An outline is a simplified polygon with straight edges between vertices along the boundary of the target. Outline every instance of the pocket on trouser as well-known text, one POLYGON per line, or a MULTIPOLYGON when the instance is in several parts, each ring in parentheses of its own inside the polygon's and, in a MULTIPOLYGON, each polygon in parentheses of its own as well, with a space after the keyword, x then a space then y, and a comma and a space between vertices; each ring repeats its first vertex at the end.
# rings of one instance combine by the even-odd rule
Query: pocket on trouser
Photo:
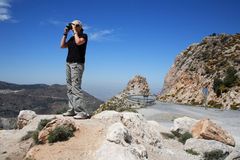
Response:
POLYGON ((75 64, 72 68, 72 83, 73 87, 77 87, 81 88, 82 76, 84 68, 84 66, 80 64, 75 64))

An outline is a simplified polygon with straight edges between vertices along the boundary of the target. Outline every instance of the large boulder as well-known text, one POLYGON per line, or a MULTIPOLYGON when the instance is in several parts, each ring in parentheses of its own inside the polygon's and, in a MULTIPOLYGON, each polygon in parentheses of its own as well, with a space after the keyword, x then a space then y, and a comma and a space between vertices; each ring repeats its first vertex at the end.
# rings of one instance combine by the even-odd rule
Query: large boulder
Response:
POLYGON ((103 121, 107 123, 112 123, 121 121, 121 114, 118 113, 120 112, 112 111, 106 110, 108 111, 104 111, 100 113, 93 116, 92 119, 95 119, 103 121))
POLYGON ((191 138, 186 141, 184 148, 187 151, 192 151, 196 152, 201 155, 204 156, 211 153, 213 154, 214 152, 218 152, 222 155, 216 155, 220 158, 226 158, 232 151, 233 149, 234 148, 227 145, 217 141, 213 140, 209 140, 199 139, 191 138))
POLYGON ((147 160, 148 156, 146 148, 141 144, 136 144, 132 142, 132 138, 133 138, 129 129, 120 122, 118 122, 113 124, 109 127, 107 132, 106 139, 101 147, 97 150, 96 155, 98 158, 98 160, 113 160, 111 159, 117 160, 121 160, 125 159, 132 160, 147 160))
POLYGON ((47 124, 43 129, 39 132, 38 139, 40 143, 46 143, 48 141, 48 137, 51 132, 56 128, 60 126, 67 127, 73 130, 74 132, 76 129, 74 122, 75 121, 69 120, 71 119, 57 118, 59 119, 55 119, 48 123, 47 124))
POLYGON ((30 110, 24 110, 20 111, 20 112, 18 116, 17 124, 17 128, 19 129, 23 129, 22 128, 27 125, 31 122, 31 120, 37 116, 35 112, 30 110))
POLYGON ((131 143, 132 138, 128 131, 128 130, 122 123, 118 122, 116 123, 115 123, 108 128, 108 130, 106 139, 111 142, 113 142, 117 144, 127 145, 127 143, 131 143))
POLYGON ((240 160, 240 146, 236 147, 234 149, 230 154, 225 160, 240 160))
POLYGON ((215 140, 226 144, 228 145, 235 146, 235 142, 233 137, 226 131, 215 123, 208 119, 203 119, 193 125, 191 132, 193 137, 196 138, 211 140, 215 140))
POLYGON ((147 159, 149 153, 159 153, 162 147, 161 143, 162 139, 160 132, 161 127, 157 122, 151 121, 147 121, 141 114, 130 112, 103 111, 103 112, 93 116, 93 119, 98 119, 109 125, 108 130, 106 135, 106 139, 102 146, 98 149, 97 153, 97 157, 101 157, 103 159, 116 159, 143 160, 147 159), (119 151, 116 154, 115 151, 119 151))
POLYGON ((175 133, 179 134, 183 134, 187 132, 189 132, 190 134, 192 126, 197 122, 197 120, 189 117, 183 116, 185 117, 176 118, 174 121, 174 125, 171 129, 172 132, 175 133))
POLYGON ((148 156, 147 151, 145 147, 141 145, 131 145, 127 147, 113 143, 105 141, 101 147, 96 151, 96 157, 98 157, 97 160, 148 160, 148 156))

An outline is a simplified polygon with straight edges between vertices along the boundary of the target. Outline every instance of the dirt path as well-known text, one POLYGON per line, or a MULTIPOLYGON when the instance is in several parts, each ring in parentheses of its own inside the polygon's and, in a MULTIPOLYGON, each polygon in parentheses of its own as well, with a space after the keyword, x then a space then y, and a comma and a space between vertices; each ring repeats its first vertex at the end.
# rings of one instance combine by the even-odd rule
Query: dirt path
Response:
POLYGON ((231 133, 235 140, 238 146, 239 145, 240 145, 240 111, 224 110, 224 111, 217 109, 204 109, 203 107, 199 107, 184 105, 171 104, 159 102, 156 103, 156 104, 147 108, 144 108, 137 110, 146 117, 146 119, 150 120, 154 120, 158 122, 162 125, 169 128, 173 125, 173 121, 174 119, 179 117, 186 116, 191 117, 196 119, 209 118, 216 123, 221 126, 226 130, 231 133))

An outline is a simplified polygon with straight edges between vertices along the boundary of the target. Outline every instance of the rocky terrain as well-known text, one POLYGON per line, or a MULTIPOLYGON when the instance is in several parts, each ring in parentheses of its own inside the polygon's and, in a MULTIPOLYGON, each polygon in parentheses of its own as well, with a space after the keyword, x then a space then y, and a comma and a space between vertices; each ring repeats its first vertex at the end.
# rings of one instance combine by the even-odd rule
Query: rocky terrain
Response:
POLYGON ((128 97, 128 96, 133 95, 139 95, 146 96, 150 95, 150 91, 149 86, 147 82, 146 78, 139 75, 136 75, 134 78, 129 81, 125 89, 115 96, 110 99, 100 106, 96 112, 94 113, 100 113, 101 111, 108 110, 113 110, 120 111, 129 110, 134 111, 134 109, 144 107, 144 105, 139 103, 133 103, 129 102, 128 97))
POLYGON ((183 104, 199 105, 203 105, 204 101, 202 90, 206 85, 209 91, 206 101, 208 107, 213 107, 227 109, 236 109, 240 108, 240 38, 240 34, 231 35, 225 34, 220 34, 218 35, 214 34, 204 38, 200 43, 193 44, 191 45, 177 56, 173 65, 165 78, 163 90, 162 91, 158 98, 161 101, 183 104))
MULTIPOLYGON (((18 114, 21 110, 29 109, 34 111, 38 114, 56 114, 61 113, 67 110, 67 104, 68 102, 66 92, 66 85, 47 85, 43 84, 27 85, 21 85, 3 82, 0 82, 0 128, 15 128, 16 118, 18 114)), ((100 100, 91 95, 86 92, 84 92, 85 97, 85 101, 89 107, 88 108, 90 113, 96 110, 103 101, 100 100)))
POLYGON ((80 159, 93 160, 170 160, 209 160, 218 159, 235 160, 240 158, 239 148, 235 147, 235 142, 231 135, 225 130, 210 120, 206 119, 198 120, 187 117, 183 117, 175 119, 172 125, 171 129, 163 127, 162 125, 154 121, 147 121, 140 113, 127 112, 105 111, 95 115, 91 119, 85 120, 75 120, 71 117, 63 117, 60 115, 37 115, 32 111, 20 111, 18 118, 18 125, 19 129, 15 130, 0 130, 0 159, 13 160, 32 159, 36 160, 49 159, 63 159, 76 160, 80 159), (49 137, 58 126, 64 126, 74 129, 74 135, 66 141, 51 143, 49 137), (26 138, 30 131, 34 132, 38 127, 39 121, 49 119, 49 120, 41 130, 35 139, 42 143, 36 144, 31 137, 26 138))

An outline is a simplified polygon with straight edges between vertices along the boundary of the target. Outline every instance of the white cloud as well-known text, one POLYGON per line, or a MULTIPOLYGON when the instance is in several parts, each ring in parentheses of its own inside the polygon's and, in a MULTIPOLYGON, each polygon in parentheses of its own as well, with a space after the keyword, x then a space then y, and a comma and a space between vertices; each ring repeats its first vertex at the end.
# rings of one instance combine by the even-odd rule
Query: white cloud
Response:
POLYGON ((10 4, 10 0, 0 0, 0 6, 3 7, 11 7, 10 4))
MULTIPOLYGON (((50 19, 48 20, 40 21, 40 25, 50 25, 59 26, 63 26, 63 27, 67 25, 69 22, 65 21, 58 20, 54 19, 50 19)), ((89 30, 91 27, 89 25, 85 24, 83 24, 84 31, 85 30, 89 30)))
POLYGON ((11 18, 10 14, 9 11, 10 13, 9 8, 11 7, 10 2, 10 0, 0 0, 0 22, 3 21, 10 20, 11 18))
POLYGON ((48 22, 49 24, 58 25, 62 25, 66 24, 66 22, 55 20, 49 20, 48 22))
POLYGON ((89 39, 92 40, 97 41, 101 40, 108 39, 109 36, 113 34, 112 33, 115 31, 113 29, 109 30, 105 29, 107 30, 103 30, 92 33, 89 34, 89 39))

